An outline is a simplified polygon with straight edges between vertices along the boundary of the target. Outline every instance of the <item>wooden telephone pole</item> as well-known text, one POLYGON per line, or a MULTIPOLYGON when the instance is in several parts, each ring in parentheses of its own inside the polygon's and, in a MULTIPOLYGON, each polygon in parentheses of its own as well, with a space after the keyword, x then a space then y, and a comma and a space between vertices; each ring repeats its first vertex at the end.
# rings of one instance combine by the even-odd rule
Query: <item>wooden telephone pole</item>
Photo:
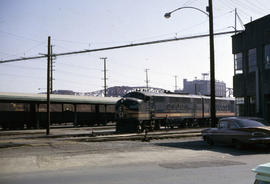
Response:
POLYGON ((49 135, 50 133, 50 86, 51 88, 50 83, 51 76, 50 78, 50 76, 51 72, 50 74, 51 64, 51 40, 49 35, 48 40, 48 46, 47 63, 47 122, 46 131, 46 135, 49 135))

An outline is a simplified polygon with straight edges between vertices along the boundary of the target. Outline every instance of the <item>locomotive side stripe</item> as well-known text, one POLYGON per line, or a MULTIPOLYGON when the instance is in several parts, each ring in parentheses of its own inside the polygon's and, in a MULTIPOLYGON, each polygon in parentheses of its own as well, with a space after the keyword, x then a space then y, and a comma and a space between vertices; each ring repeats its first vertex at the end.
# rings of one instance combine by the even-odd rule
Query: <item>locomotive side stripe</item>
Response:
POLYGON ((154 116, 155 117, 159 118, 164 117, 164 118, 169 117, 191 117, 194 115, 191 113, 155 113, 154 116))
POLYGON ((216 114, 217 118, 219 115, 219 117, 230 116, 235 116, 235 113, 231 112, 219 112, 221 113, 217 112, 216 114))
MULTIPOLYGON (((197 114, 191 113, 154 113, 153 116, 153 118, 173 118, 177 117, 196 118, 202 118, 202 113, 195 113, 197 114)), ((139 113, 129 112, 127 117, 130 118, 146 119, 150 119, 151 118, 151 114, 149 113, 137 112, 139 113)), ((216 113, 216 116, 219 117, 233 116, 236 115, 232 112, 220 112, 216 113)), ((206 118, 211 116, 210 115, 209 113, 204 113, 204 117, 206 118)))
MULTIPOLYGON (((233 116, 235 116, 235 113, 233 112, 216 112, 216 116, 219 117, 233 116)), ((210 117, 210 113, 204 113, 204 117, 210 117)))

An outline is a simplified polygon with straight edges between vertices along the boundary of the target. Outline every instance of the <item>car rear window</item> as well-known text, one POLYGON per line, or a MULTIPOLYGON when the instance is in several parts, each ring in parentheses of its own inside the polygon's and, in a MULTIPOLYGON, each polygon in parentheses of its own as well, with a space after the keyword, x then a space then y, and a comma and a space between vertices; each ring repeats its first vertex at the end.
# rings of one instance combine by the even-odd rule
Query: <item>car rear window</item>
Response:
POLYGON ((254 120, 244 119, 242 120, 238 120, 238 123, 240 127, 259 127, 266 126, 264 124, 254 120))

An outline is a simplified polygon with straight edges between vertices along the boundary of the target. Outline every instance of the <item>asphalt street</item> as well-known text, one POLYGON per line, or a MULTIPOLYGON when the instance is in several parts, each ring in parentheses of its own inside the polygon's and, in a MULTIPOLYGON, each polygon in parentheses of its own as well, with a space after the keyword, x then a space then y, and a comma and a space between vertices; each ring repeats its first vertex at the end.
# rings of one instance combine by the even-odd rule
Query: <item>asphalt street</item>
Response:
POLYGON ((0 149, 0 162, 1 168, 0 179, 0 183, 18 183, 22 184, 39 183, 62 183, 69 184, 74 183, 109 184, 128 184, 153 183, 162 184, 167 183, 171 184, 178 183, 192 184, 201 183, 222 184, 235 183, 239 184, 253 183, 255 174, 250 170, 257 165, 270 161, 270 150, 263 147, 257 147, 247 148, 243 150, 237 150, 231 147, 219 145, 210 147, 202 141, 200 137, 192 138, 155 140, 150 142, 132 141, 125 141, 103 142, 96 143, 90 142, 73 142, 65 140, 48 140, 39 145, 31 146, 22 146, 3 148, 0 149))

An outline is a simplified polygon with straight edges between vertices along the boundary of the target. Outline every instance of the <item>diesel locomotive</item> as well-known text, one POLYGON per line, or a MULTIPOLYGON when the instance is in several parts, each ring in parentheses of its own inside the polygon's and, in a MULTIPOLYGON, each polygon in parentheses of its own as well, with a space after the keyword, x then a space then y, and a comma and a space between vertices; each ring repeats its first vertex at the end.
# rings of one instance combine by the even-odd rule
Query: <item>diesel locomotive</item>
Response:
MULTIPOLYGON (((116 102, 116 114, 117 118, 116 129, 117 132, 140 132, 146 129, 150 130, 155 129, 160 129, 161 126, 174 128, 175 126, 180 127, 207 126, 210 118, 210 97, 206 96, 193 95, 173 94, 169 94, 165 93, 159 94, 147 92, 135 91, 126 94, 123 98, 116 102)), ((216 114, 217 118, 226 117, 235 115, 235 107, 233 98, 222 98, 216 97, 216 114)))

